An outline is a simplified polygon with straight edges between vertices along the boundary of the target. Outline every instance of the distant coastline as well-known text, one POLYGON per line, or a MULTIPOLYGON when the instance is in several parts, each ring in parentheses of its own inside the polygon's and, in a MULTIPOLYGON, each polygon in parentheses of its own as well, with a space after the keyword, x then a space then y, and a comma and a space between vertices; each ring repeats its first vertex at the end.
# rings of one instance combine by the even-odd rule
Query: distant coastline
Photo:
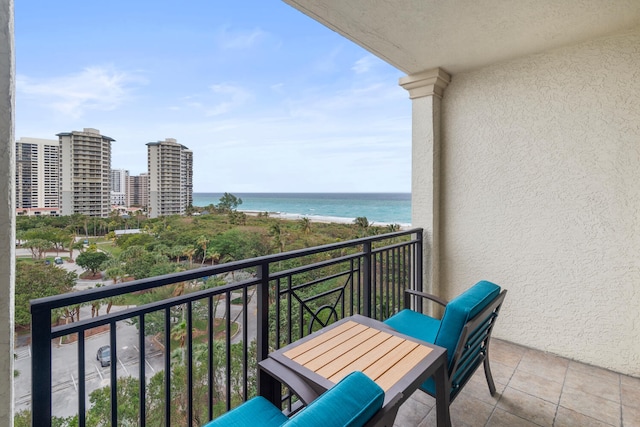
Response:
MULTIPOLYGON (((351 223, 357 217, 366 217, 369 222, 377 225, 398 224, 404 227, 411 226, 411 193, 231 193, 243 200, 238 209, 249 214, 256 214, 262 212, 268 212, 270 216, 285 219, 299 219, 305 217, 316 222, 326 222, 351 223)), ((217 205, 223 193, 215 192, 200 193, 193 193, 193 206, 204 207, 212 204, 217 205)))

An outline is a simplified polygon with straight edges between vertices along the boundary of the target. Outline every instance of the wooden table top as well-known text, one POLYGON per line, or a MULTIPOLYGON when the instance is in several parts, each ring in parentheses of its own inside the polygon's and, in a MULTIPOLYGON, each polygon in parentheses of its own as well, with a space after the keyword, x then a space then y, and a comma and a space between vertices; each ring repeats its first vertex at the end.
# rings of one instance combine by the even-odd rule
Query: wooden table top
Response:
POLYGON ((352 320, 348 320, 310 339, 284 349, 282 355, 335 384, 352 371, 361 371, 371 378, 386 392, 426 358, 432 352, 433 348, 386 330, 368 325, 352 320))

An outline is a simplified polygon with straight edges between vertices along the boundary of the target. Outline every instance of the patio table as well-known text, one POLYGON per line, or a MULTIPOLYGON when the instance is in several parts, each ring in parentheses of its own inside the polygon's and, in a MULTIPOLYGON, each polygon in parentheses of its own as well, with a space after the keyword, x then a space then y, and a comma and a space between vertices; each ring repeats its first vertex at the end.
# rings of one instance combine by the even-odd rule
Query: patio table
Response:
POLYGON ((304 403, 308 404, 353 371, 362 371, 377 383, 385 392, 385 399, 382 410, 367 425, 392 425, 400 405, 426 380, 433 375, 436 387, 437 426, 450 427, 446 350, 442 348, 399 333, 383 323, 361 315, 355 315, 343 319, 306 337, 269 354, 268 358, 260 362, 260 394, 279 406, 281 402, 280 383, 284 384, 298 396, 304 403))

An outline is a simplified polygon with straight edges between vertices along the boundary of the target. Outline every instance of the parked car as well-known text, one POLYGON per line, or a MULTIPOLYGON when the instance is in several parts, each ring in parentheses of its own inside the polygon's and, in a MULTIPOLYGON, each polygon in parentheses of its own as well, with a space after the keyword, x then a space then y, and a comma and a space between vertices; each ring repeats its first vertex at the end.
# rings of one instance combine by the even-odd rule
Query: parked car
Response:
POLYGON ((57 264, 59 265, 64 263, 63 262, 63 261, 61 257, 55 257, 54 261, 56 265, 57 264))
POLYGON ((111 361, 110 360, 110 347, 111 346, 107 345, 99 348, 97 352, 96 359, 100 362, 102 367, 109 366, 110 366, 111 361))

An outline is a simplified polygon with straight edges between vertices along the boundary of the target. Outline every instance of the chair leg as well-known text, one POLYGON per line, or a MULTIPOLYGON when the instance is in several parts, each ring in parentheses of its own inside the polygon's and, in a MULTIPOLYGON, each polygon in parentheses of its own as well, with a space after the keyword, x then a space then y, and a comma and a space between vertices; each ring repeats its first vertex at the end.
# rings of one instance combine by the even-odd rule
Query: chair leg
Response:
POLYGON ((492 396, 495 394, 496 390, 495 384, 492 375, 489 360, 489 350, 487 346, 485 349, 485 357, 483 362, 484 366, 485 375, 490 392, 492 396))

